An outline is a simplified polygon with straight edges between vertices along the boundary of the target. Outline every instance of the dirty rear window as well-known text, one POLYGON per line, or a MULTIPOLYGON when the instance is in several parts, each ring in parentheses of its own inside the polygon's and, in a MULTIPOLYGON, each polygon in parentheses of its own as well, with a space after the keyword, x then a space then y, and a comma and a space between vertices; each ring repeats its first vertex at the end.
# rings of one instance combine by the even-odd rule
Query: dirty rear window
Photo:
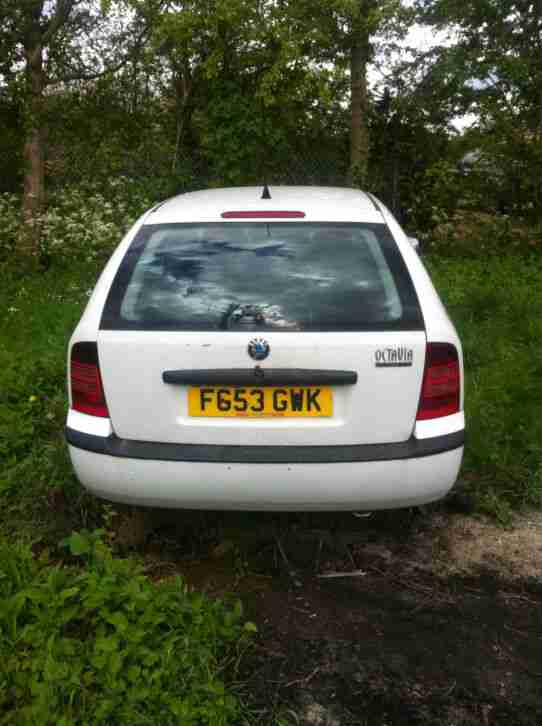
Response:
POLYGON ((235 330, 328 331, 421 329, 423 324, 417 298, 405 264, 387 227, 380 224, 250 223, 148 225, 141 228, 121 264, 109 294, 102 319, 101 329, 156 330, 235 330))

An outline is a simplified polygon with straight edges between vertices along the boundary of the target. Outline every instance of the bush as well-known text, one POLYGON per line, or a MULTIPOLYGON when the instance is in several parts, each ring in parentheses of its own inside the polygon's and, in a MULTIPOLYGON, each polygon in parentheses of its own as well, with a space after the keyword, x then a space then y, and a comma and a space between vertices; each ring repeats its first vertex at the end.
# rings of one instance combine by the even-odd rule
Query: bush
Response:
MULTIPOLYGON (((42 259, 51 262, 72 261, 89 261, 105 258, 109 255, 138 216, 151 206, 152 201, 144 186, 121 177, 110 182, 106 188, 99 188, 88 184, 63 188, 51 196, 45 209, 35 222, 40 232, 40 254, 42 259)), ((14 195, 4 194, 0 196, 0 215, 2 222, 0 229, 0 262, 8 260, 15 250, 20 235, 24 232, 20 208, 20 199, 14 195)))
POLYGON ((444 256, 485 257, 497 255, 526 254, 542 249, 542 227, 529 226, 525 221, 508 216, 467 210, 458 210, 436 225, 430 234, 426 235, 428 239, 424 246, 427 250, 444 256))
POLYGON ((115 559, 103 539, 103 531, 73 533, 65 542, 74 558, 85 561, 86 567, 52 565, 44 558, 36 561, 28 547, 0 542, 0 723, 7 724, 73 725, 78 724, 169 724, 226 726, 238 719, 240 703, 227 689, 223 672, 231 657, 255 627, 251 623, 241 624, 241 603, 229 604, 189 592, 180 579, 153 584, 131 560, 115 559))

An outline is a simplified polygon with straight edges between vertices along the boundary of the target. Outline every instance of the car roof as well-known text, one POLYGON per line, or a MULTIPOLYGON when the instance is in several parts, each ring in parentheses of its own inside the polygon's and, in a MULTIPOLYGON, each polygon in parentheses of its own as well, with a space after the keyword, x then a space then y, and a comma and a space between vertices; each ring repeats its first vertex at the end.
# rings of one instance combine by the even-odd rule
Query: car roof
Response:
MULTIPOLYGON (((182 194, 172 198, 157 206, 145 220, 145 224, 191 223, 206 222, 223 222, 222 213, 227 212, 294 211, 303 212, 305 216, 301 219, 289 219, 294 222, 348 222, 383 223, 383 217, 371 196, 357 189, 334 187, 302 186, 279 186, 269 185, 270 199, 262 199, 263 186, 239 187, 204 190, 182 194)), ((260 221, 269 222, 269 218, 260 221)))

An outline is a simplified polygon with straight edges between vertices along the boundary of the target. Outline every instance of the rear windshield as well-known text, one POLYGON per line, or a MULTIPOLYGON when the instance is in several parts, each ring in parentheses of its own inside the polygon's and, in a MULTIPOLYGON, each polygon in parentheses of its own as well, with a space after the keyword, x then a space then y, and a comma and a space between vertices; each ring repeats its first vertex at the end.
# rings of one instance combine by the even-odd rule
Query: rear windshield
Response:
POLYGON ((422 329, 423 323, 415 291, 399 251, 385 224, 261 223, 225 223, 221 224, 172 224, 143 226, 136 236, 121 264, 109 294, 102 319, 101 329, 132 330, 235 330, 328 331, 422 329))

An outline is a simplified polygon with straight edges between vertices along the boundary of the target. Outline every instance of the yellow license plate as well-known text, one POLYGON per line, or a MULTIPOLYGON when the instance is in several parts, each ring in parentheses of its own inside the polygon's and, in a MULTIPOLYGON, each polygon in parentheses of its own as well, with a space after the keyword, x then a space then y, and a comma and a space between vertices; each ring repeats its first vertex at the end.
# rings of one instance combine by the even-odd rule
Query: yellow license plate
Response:
POLYGON ((267 387, 191 386, 188 392, 188 410, 190 416, 203 417, 331 417, 333 412, 331 387, 299 386, 267 387))

